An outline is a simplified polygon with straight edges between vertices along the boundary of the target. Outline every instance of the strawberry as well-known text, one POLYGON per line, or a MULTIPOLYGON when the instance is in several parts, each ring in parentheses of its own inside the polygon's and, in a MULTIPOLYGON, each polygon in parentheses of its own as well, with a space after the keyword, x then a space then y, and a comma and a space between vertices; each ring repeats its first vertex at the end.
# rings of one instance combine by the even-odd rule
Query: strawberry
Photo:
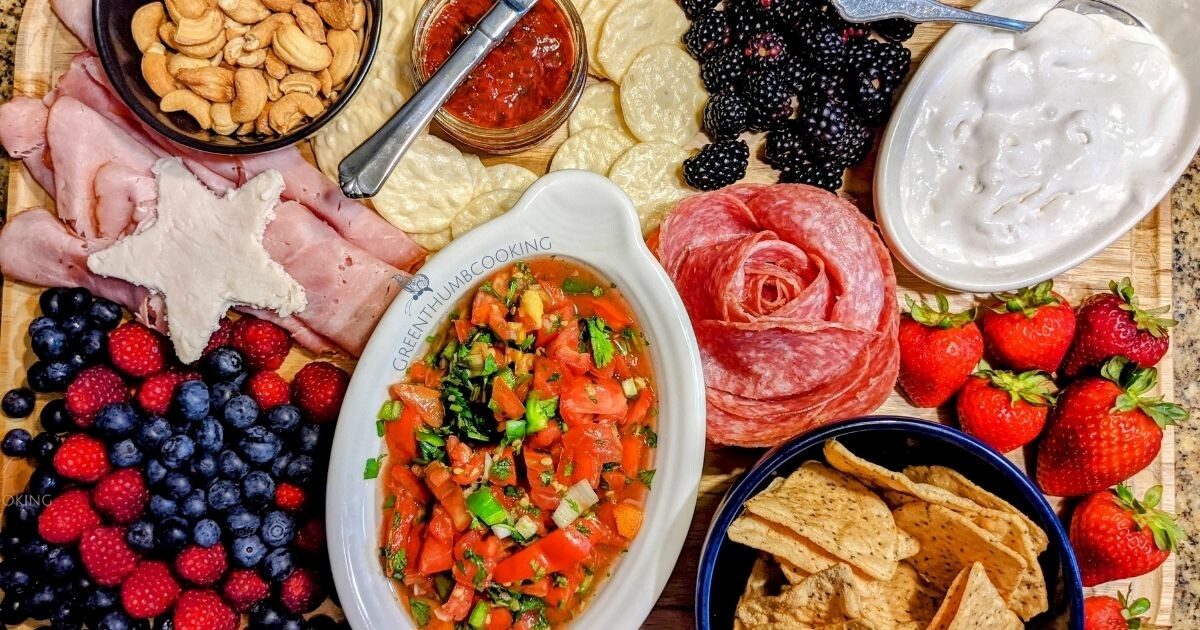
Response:
POLYGON ((1120 282, 1110 281, 1111 293, 1091 295, 1081 303, 1077 313, 1077 334, 1062 366, 1065 376, 1074 377, 1089 368, 1099 366, 1108 359, 1120 355, 1144 366, 1153 366, 1162 359, 1169 347, 1168 329, 1178 324, 1175 320, 1162 316, 1169 312, 1170 306, 1147 310, 1141 308, 1128 276, 1120 282))
POLYGON ((1142 368, 1122 357, 1116 357, 1105 364, 1099 377, 1087 377, 1070 384, 1058 397, 1057 404, 1050 415, 1046 432, 1038 446, 1036 473, 1037 481, 1045 493, 1054 496, 1076 496, 1102 490, 1128 478, 1149 465, 1160 449, 1164 427, 1187 419, 1188 414, 1183 408, 1146 394, 1156 385, 1157 373, 1153 368, 1142 368))
POLYGON ((1039 370, 1052 373, 1057 370, 1068 350, 1074 337, 1076 326, 1074 310, 1063 296, 1052 291, 1053 283, 1048 280, 1033 287, 1022 289, 1018 292, 994 296, 999 303, 982 311, 981 328, 987 349, 1000 365, 1016 371, 1039 370))
POLYGON ((285 482, 280 484, 276 487, 275 496, 275 504, 282 509, 290 511, 298 511, 304 506, 307 497, 303 489, 295 485, 285 482))
POLYGON ((1069 531, 1069 539, 1079 561, 1083 585, 1088 587, 1116 580, 1140 576, 1154 570, 1165 561, 1183 534, 1173 517, 1157 508, 1161 498, 1162 486, 1154 486, 1147 491, 1141 502, 1137 500, 1128 486, 1121 484, 1114 491, 1106 489, 1089 495, 1078 504, 1072 516, 1069 531))
POLYGON ((1139 598, 1133 601, 1129 601, 1127 593, 1120 593, 1115 597, 1104 595, 1096 595, 1085 598, 1084 603, 1084 630, 1137 630, 1141 628, 1141 618, 1149 609, 1151 604, 1147 598, 1139 598))
POLYGON ((53 457, 53 467, 60 475, 69 479, 86 483, 94 483, 109 473, 110 467, 104 442, 83 433, 76 433, 67 436, 53 457))
POLYGON ((90 427, 96 415, 104 406, 114 403, 123 403, 129 401, 129 391, 121 377, 108 366, 96 365, 85 369, 68 385, 65 396, 67 410, 70 412, 77 426, 84 428, 90 427))
POLYGON ((923 303, 917 303, 906 296, 910 312, 902 317, 899 331, 900 359, 899 387, 915 406, 931 408, 940 406, 949 400, 968 378, 982 358, 983 342, 979 329, 973 321, 973 311, 951 314, 947 298, 939 293, 936 297, 938 310, 923 303))
POLYGON ((179 598, 175 606, 173 621, 175 630, 237 630, 239 617, 218 594, 210 590, 190 590, 184 592, 179 598))
POLYGON ((271 587, 252 569, 237 569, 230 573, 225 582, 223 590, 225 596, 234 606, 237 611, 244 612, 250 609, 253 605, 269 596, 271 587))
POLYGON ((121 586, 121 599, 126 612, 135 619, 150 619, 163 614, 174 604, 180 593, 180 587, 166 563, 159 561, 151 561, 140 564, 125 579, 121 586))
POLYGON ((286 380, 277 373, 272 371, 260 371, 247 380, 246 390, 257 403, 260 409, 268 410, 276 406, 290 403, 290 386, 286 380))
POLYGON ((121 583, 136 567, 138 560, 137 554, 129 548, 124 539, 124 527, 105 527, 92 528, 81 536, 79 547, 79 551, 82 562, 88 573, 95 582, 104 586, 115 586, 121 583))
POLYGON ((296 614, 302 614, 313 611, 325 597, 323 593, 315 572, 306 568, 298 568, 287 577, 280 586, 279 597, 285 608, 296 614))
POLYGON ((84 532, 99 525, 101 521, 99 515, 93 510, 86 490, 76 488, 67 491, 52 500, 44 509, 38 519, 38 534, 47 542, 53 544, 65 544, 77 541, 84 532))
POLYGON ((296 541, 297 547, 306 552, 315 553, 321 550, 325 543, 325 532, 323 524, 319 519, 312 519, 299 528, 296 535, 296 541))
POLYGON ((1009 371, 984 369, 969 378, 958 394, 956 407, 960 424, 965 432, 978 438, 1001 453, 1006 453, 1032 442, 1044 427, 1049 408, 1054 403, 1053 385, 1046 373, 1037 371, 1024 372, 1019 375, 1009 371))
POLYGON ((128 468, 115 471, 100 481, 92 490, 92 500, 97 509, 118 524, 129 524, 141 516, 149 498, 149 494, 141 474, 137 469, 128 468))
POLYGON ((202 356, 206 356, 219 348, 229 346, 232 338, 233 325, 233 321, 226 317, 222 317, 219 321, 219 328, 211 335, 208 343, 202 352, 202 356))
POLYGON ((218 581, 225 573, 228 568, 225 549, 220 543, 208 548, 193 545, 186 548, 178 555, 175 561, 175 570, 181 578, 199 586, 208 586, 218 581))
POLYGON ((243 317, 233 324, 230 346, 243 354, 249 367, 254 370, 274 370, 279 368, 291 350, 292 342, 286 331, 282 328, 270 322, 252 317, 243 317))
POLYGON ((292 399, 306 417, 313 423, 323 423, 335 420, 340 409, 350 377, 345 371, 329 362, 312 362, 301 368, 295 375, 292 385, 292 399))
POLYGON ((119 326, 111 332, 108 340, 110 359, 115 367, 126 374, 138 378, 143 378, 162 371, 166 364, 165 340, 160 334, 135 321, 129 321, 119 326))
POLYGON ((172 397, 178 385, 185 381, 199 379, 200 375, 194 372, 184 372, 173 370, 168 370, 151 376, 143 381, 137 393, 137 401, 144 411, 153 415, 164 415, 168 412, 172 397))

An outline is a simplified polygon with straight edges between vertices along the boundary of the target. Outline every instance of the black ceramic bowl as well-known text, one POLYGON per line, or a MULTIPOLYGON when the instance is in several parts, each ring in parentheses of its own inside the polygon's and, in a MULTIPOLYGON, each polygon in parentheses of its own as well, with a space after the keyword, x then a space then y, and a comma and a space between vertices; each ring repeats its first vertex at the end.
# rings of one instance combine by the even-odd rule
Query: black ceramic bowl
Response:
POLYGON ((910 465, 942 465, 960 472, 975 483, 1014 505, 1046 531, 1050 544, 1040 558, 1049 593, 1049 611, 1032 620, 1027 627, 1083 629, 1083 592, 1079 569, 1064 528, 1042 494, 1022 471, 995 451, 970 436, 945 426, 905 417, 873 416, 834 424, 799 437, 770 451, 730 489, 712 522, 702 551, 695 602, 696 627, 701 630, 724 630, 732 627, 736 607, 758 551, 728 540, 726 530, 741 511, 744 502, 767 487, 773 479, 790 474, 806 460, 823 460, 822 447, 826 440, 836 438, 855 454, 895 471, 910 465))
POLYGON ((110 82, 127 106, 145 123, 175 143, 205 152, 221 154, 251 154, 267 152, 295 144, 309 137, 337 116, 361 86, 375 56, 380 39, 381 13, 378 0, 365 0, 367 11, 360 63, 337 98, 319 117, 285 135, 276 136, 243 138, 227 136, 204 130, 185 112, 165 114, 158 109, 160 100, 143 79, 140 67, 141 54, 133 39, 131 28, 132 15, 149 0, 93 0, 93 29, 99 55, 110 82))

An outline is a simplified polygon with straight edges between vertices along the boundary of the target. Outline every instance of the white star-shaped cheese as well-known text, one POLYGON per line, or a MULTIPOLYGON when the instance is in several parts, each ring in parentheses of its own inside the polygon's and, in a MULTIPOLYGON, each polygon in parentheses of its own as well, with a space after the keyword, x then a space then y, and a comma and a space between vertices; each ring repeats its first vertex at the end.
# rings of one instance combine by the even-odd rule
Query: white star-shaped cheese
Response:
POLYGON ((263 244, 263 236, 285 184, 279 172, 270 170, 223 196, 216 195, 193 176, 179 159, 163 159, 156 163, 158 198, 156 217, 142 222, 136 233, 88 256, 88 269, 103 276, 119 278, 164 295, 170 335, 179 359, 188 364, 198 359, 228 309, 236 303, 271 310, 284 317, 304 310, 307 304, 303 287, 270 257, 263 244))

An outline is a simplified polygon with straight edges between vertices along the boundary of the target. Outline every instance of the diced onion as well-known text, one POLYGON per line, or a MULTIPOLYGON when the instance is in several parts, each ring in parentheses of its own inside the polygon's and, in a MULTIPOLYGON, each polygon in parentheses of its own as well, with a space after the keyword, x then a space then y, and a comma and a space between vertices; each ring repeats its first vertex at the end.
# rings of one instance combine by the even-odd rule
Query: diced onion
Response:
POLYGON ((537 524, 527 515, 523 515, 517 521, 512 529, 524 539, 529 539, 536 535, 538 531, 537 524))
POLYGON ((512 535, 514 528, 506 524, 501 523, 492 526, 491 529, 494 534, 501 540, 509 538, 512 535))
POLYGON ((631 398, 636 397, 638 393, 638 389, 633 378, 629 378, 622 381, 621 385, 624 393, 627 398, 631 398))
POLYGON ((553 520, 558 527, 563 528, 568 526, 586 510, 597 503, 599 499, 587 480, 581 480, 570 487, 553 514, 553 520))

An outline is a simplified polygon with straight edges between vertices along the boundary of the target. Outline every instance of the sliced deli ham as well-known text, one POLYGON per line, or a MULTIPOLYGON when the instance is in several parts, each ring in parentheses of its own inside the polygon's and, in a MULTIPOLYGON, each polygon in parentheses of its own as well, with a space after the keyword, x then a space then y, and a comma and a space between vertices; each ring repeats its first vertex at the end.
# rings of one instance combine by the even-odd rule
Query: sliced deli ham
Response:
POLYGON ((851 204, 828 192, 808 186, 783 184, 774 186, 743 185, 687 198, 662 222, 656 253, 681 293, 699 341, 706 382, 708 438, 717 443, 744 446, 771 446, 818 425, 872 411, 885 400, 895 383, 898 367, 896 284, 890 257, 874 228, 851 204))

